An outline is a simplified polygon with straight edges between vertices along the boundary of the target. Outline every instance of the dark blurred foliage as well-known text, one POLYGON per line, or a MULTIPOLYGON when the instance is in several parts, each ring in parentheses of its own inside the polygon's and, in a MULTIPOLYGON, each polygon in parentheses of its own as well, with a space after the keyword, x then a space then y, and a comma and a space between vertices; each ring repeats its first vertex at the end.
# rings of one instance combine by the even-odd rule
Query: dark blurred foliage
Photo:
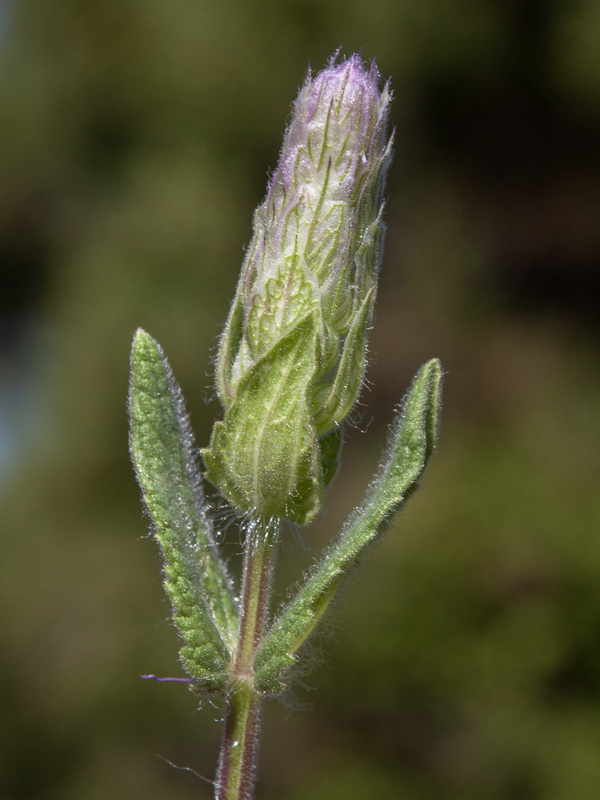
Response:
MULTIPOLYGON (((199 441, 204 444, 219 408, 212 389, 211 360, 269 168, 274 169, 288 109, 309 63, 319 69, 336 48, 377 58, 383 76, 393 75, 397 153, 389 183, 388 240, 371 351, 370 383, 347 437, 342 470, 330 494, 329 513, 302 537, 287 533, 280 561, 281 585, 294 581, 358 499, 377 461, 393 408, 420 362, 439 355, 448 373, 441 446, 409 508, 355 576, 310 652, 286 705, 268 704, 258 796, 283 800, 436 800, 596 800, 600 783, 600 730, 599 261, 600 7, 595 0, 294 0, 279 3, 262 0, 104 0, 2 0, 0 18, 0 164, 2 543, 0 570, 2 726, 0 796, 14 800, 101 800, 112 797, 176 800, 211 796, 210 784, 170 763, 213 777, 222 709, 198 702, 184 687, 140 682, 139 673, 180 674, 155 549, 149 538, 127 456, 125 406, 129 339, 139 324, 164 345, 188 399, 199 441)), ((239 552, 233 528, 228 553, 239 552)))

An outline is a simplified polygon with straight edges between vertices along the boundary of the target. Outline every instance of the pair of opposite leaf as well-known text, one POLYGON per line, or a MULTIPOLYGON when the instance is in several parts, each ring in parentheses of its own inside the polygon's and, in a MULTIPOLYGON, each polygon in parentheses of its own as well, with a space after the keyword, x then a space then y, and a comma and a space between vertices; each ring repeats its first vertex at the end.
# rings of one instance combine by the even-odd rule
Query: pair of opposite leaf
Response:
MULTIPOLYGON (((141 489, 164 559, 165 588, 173 606, 173 618, 184 643, 181 652, 182 662, 198 691, 212 693, 227 692, 239 621, 234 589, 218 549, 203 492, 196 448, 181 394, 160 345, 140 328, 133 344, 130 398, 131 451, 141 489)), ((255 655, 255 689, 267 693, 276 693, 284 689, 283 678, 295 660, 297 650, 315 627, 344 577, 348 574, 366 546, 381 532, 412 491, 433 450, 437 437, 442 373, 439 361, 433 360, 422 366, 395 417, 385 457, 363 500, 307 576, 297 592, 272 623, 255 655)))

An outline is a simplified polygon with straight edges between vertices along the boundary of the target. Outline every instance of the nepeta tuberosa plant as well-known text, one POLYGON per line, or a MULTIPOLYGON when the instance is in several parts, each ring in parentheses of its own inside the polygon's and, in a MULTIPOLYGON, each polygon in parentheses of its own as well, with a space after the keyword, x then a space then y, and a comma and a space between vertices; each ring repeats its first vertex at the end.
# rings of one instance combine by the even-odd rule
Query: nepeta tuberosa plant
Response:
POLYGON ((290 601, 271 618, 269 602, 275 551, 283 521, 304 527, 321 511, 325 491, 337 468, 343 424, 361 389, 383 243, 383 196, 392 143, 388 130, 389 88, 379 88, 379 74, 374 64, 366 70, 358 54, 339 64, 334 57, 324 71, 305 82, 296 101, 276 171, 269 182, 266 198, 255 212, 253 233, 217 356, 217 386, 224 417, 215 423, 208 448, 198 452, 180 392, 161 347, 141 328, 135 335, 131 359, 130 412, 132 457, 145 504, 164 558, 164 583, 183 644, 180 657, 194 692, 224 696, 227 706, 224 737, 215 786, 218 800, 250 800, 252 795, 262 699, 282 693, 291 679, 298 653, 364 549, 383 532, 415 486, 437 441, 442 367, 433 359, 420 368, 396 415, 380 467, 361 502, 303 580, 290 601), (243 536, 244 562, 240 592, 235 588, 218 548, 219 535, 202 487, 207 478, 238 517, 243 536))

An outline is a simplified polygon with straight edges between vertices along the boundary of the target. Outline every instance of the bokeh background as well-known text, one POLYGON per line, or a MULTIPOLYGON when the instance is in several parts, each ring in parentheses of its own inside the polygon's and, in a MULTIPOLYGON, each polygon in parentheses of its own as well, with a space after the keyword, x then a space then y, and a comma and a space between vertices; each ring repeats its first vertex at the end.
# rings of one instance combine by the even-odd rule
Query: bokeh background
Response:
MULTIPOLYGON (((210 365, 269 168, 274 169, 289 108, 309 64, 318 70, 334 50, 377 58, 382 74, 393 78, 397 150, 389 181, 387 247, 371 347, 369 385, 347 436, 342 470, 331 490, 328 514, 301 537, 288 532, 280 560, 281 597, 361 496, 378 459, 393 408, 422 361, 439 355, 447 373, 441 444, 418 492, 385 540, 371 552, 313 645, 285 706, 273 700, 267 706, 259 788, 263 800, 597 800, 600 784, 600 320, 598 313, 600 250, 600 6, 596 0, 223 0, 0 0, 0 315, 0 478, 1 482, 0 633, 0 797, 12 800, 102 800, 113 797, 176 800, 210 797, 223 708, 198 702, 183 686, 141 682, 139 673, 180 674, 155 547, 148 534, 128 460, 125 405, 129 342, 139 324, 161 341, 185 391, 199 441, 204 445, 218 411, 210 365)), ((234 563, 240 547, 231 531, 227 552, 234 563)))

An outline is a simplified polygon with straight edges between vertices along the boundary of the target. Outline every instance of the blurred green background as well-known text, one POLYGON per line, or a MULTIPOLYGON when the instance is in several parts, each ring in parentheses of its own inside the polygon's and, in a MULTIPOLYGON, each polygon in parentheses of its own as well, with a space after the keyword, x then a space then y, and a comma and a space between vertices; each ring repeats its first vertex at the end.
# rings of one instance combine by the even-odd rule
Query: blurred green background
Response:
MULTIPOLYGON (((3 288, 0 296, 1 692, 0 796, 12 800, 209 799, 212 787, 183 766, 211 779, 218 749, 222 707, 199 703, 184 687, 141 682, 139 673, 181 674, 156 554, 128 461, 125 405, 129 342, 139 324, 161 341, 185 391, 199 441, 204 445, 219 409, 212 386, 211 362, 268 171, 274 169, 289 108, 309 64, 318 70, 339 46, 346 55, 360 49, 393 79, 397 149, 389 181, 387 246, 371 347, 369 383, 347 435, 342 470, 330 492, 328 514, 301 538, 288 532, 280 560, 281 588, 295 580, 361 495, 377 462, 394 405, 421 362, 438 355, 447 373, 441 444, 419 491, 386 539, 373 550, 311 648, 290 698, 267 706, 259 785, 260 800, 597 800, 600 790, 600 395, 598 290, 600 282, 600 6, 596 0, 222 0, 19 0, 0 0, 0 255, 3 288)), ((234 561, 240 548, 232 531, 227 552, 234 561)))

